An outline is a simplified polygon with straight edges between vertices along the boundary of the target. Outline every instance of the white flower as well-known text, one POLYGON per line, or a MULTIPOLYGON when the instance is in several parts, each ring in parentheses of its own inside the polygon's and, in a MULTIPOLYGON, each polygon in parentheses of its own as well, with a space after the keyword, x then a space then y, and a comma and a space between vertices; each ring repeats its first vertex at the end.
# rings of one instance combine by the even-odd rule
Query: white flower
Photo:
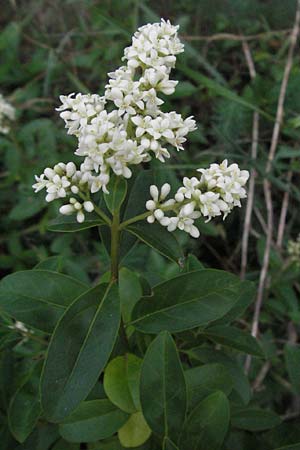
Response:
POLYGON ((2 94, 0 94, 0 133, 6 134, 9 133, 10 129, 9 122, 15 120, 15 109, 10 103, 5 100, 2 94))
POLYGON ((96 116, 100 112, 104 109, 105 102, 105 98, 100 96, 96 94, 85 94, 77 93, 79 94, 72 93, 67 96, 61 95, 60 98, 62 105, 55 110, 62 111, 59 116, 65 121, 66 127, 68 130, 68 134, 77 134, 79 130, 83 127, 89 122, 91 118, 96 116))

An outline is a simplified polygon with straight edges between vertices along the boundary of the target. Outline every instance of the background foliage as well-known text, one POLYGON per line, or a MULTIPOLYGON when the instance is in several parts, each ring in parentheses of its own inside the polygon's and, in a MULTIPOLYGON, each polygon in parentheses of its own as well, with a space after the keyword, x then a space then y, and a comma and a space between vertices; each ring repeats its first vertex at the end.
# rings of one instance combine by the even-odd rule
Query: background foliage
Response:
MULTIPOLYGON (((98 280, 109 269, 109 260, 104 245, 99 241, 97 227, 77 233, 54 233, 47 230, 49 220, 56 216, 57 205, 46 205, 41 195, 34 195, 31 187, 34 175, 57 161, 72 161, 75 142, 66 133, 55 109, 59 95, 76 91, 102 93, 106 82, 106 74, 118 67, 124 49, 138 25, 163 17, 181 25, 180 32, 185 41, 187 51, 178 58, 175 79, 181 80, 175 94, 166 100, 166 110, 179 110, 184 116, 195 115, 199 129, 189 137, 185 152, 176 153, 163 167, 162 180, 169 179, 175 188, 182 175, 190 176, 196 168, 227 158, 246 169, 254 167, 257 173, 254 216, 251 230, 247 279, 257 283, 265 244, 266 213, 262 185, 281 81, 288 49, 288 33, 294 21, 296 1, 211 0, 159 1, 101 0, 31 1, 1 0, 0 35, 0 90, 17 109, 17 120, 10 135, 0 137, 1 168, 0 179, 1 237, 0 269, 3 275, 37 266, 73 276, 84 285, 98 280), (254 36, 248 41, 257 73, 255 80, 251 80, 241 41, 230 37, 214 40, 200 37, 221 33, 254 36), (250 154, 253 110, 260 113, 258 160, 253 164, 250 154)), ((211 330, 205 338, 198 333, 184 332, 176 336, 186 370, 190 370, 191 385, 201 377, 206 396, 217 388, 235 401, 237 389, 249 407, 231 406, 231 429, 222 448, 239 450, 284 448, 300 441, 299 423, 300 357, 297 345, 300 319, 299 298, 299 265, 290 262, 286 249, 288 240, 296 238, 299 232, 299 160, 300 60, 298 46, 286 94, 284 122, 271 180, 274 194, 275 223, 277 227, 284 192, 290 189, 290 200, 282 250, 272 246, 268 286, 261 315, 259 339, 265 358, 253 358, 249 376, 252 387, 251 400, 248 381, 241 375, 235 392, 230 385, 228 372, 241 371, 246 357, 237 351, 250 351, 238 335, 218 338, 218 329, 211 330), (209 389, 212 373, 219 375, 218 383, 209 389), (292 183, 286 177, 289 170, 293 172, 292 183), (218 349, 212 358, 211 348, 218 349)), ((14 329, 12 320, 3 314, 0 333, 0 351, 1 443, 3 449, 58 450, 79 449, 79 444, 69 443, 73 421, 57 426, 42 419, 29 438, 19 413, 26 400, 34 398, 45 337, 43 333, 14 329)), ((201 223, 201 239, 194 240, 178 235, 186 254, 193 253, 189 260, 190 268, 216 268, 239 274, 244 209, 233 212, 225 222, 201 223)), ((131 289, 134 297, 136 280, 129 270, 139 268, 140 277, 152 286, 175 276, 182 269, 147 247, 139 244, 125 259, 124 292, 131 289)), ((111 408, 98 386, 90 395, 89 413, 92 417, 111 408)), ((238 330, 250 332, 253 310, 251 305, 235 325, 238 330)), ((88 449, 119 449, 113 441, 104 445, 89 444, 88 449)), ((214 400, 226 413, 226 397, 219 393, 214 400)), ((128 417, 123 406, 115 419, 121 426, 128 417)), ((30 422, 34 425, 38 404, 31 403, 30 422)), ((209 404, 203 403, 200 414, 208 414, 209 404)), ((140 352, 144 353, 146 342, 140 342, 140 352)), ((204 398, 203 391, 189 395, 204 398)), ((216 415, 213 429, 220 426, 216 415)), ((193 422, 187 432, 193 436, 193 422)), ((169 340, 169 336, 159 335, 159 339, 169 340)), ((130 413, 137 410, 131 403, 130 413)), ((154 161, 151 168, 159 171, 154 161)), ((166 450, 173 444, 165 442, 166 450)), ((206 429, 204 436, 213 432, 206 429)))

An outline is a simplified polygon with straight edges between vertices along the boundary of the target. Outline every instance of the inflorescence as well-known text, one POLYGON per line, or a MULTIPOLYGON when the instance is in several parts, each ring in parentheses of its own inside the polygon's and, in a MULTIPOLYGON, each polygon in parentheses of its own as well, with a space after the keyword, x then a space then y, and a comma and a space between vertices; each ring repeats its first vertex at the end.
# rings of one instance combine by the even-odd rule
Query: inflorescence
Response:
MULTIPOLYGON (((59 208, 61 213, 67 215, 76 213, 78 222, 84 221, 86 212, 91 212, 95 207, 89 196, 101 190, 106 193, 111 174, 130 178, 132 174, 131 166, 149 161, 154 157, 163 162, 170 157, 169 149, 183 150, 187 134, 197 128, 193 117, 184 118, 174 111, 164 112, 159 108, 164 103, 159 94, 169 95, 173 93, 178 82, 170 79, 170 73, 176 62, 176 55, 184 51, 184 47, 177 35, 178 27, 162 19, 160 23, 144 25, 134 34, 131 45, 125 49, 123 59, 126 64, 110 74, 103 97, 93 94, 72 94, 60 97, 62 105, 57 109, 65 123, 68 133, 77 137, 79 145, 74 153, 84 159, 79 168, 72 162, 65 164, 60 162, 53 168, 46 168, 41 176, 36 176, 35 192, 46 189, 46 201, 50 202, 59 198, 68 198, 68 203, 59 208)), ((157 220, 170 231, 179 228, 198 238, 199 232, 193 221, 202 215, 208 219, 223 214, 224 218, 236 206, 240 206, 240 199, 246 197, 244 186, 249 176, 248 171, 240 171, 236 163, 227 167, 227 160, 220 165, 212 164, 209 169, 199 169, 200 178, 184 178, 183 185, 176 194, 174 199, 164 201, 170 190, 170 186, 166 183, 159 194, 158 187, 152 186, 150 190, 152 199, 147 202, 146 207, 149 212, 147 219, 150 223, 157 220)))

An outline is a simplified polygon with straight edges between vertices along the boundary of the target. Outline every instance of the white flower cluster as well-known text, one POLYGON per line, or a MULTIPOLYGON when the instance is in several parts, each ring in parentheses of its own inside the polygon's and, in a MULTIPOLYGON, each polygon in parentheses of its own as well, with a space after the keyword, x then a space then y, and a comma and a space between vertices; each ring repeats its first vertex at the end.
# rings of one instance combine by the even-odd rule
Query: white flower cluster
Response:
POLYGON ((201 174, 200 178, 195 177, 183 179, 183 186, 179 188, 173 199, 165 200, 171 189, 169 184, 163 184, 160 193, 158 189, 154 184, 150 188, 150 192, 152 199, 146 202, 146 209, 151 213, 147 218, 148 222, 152 223, 156 220, 162 225, 167 227, 168 231, 173 231, 177 228, 188 233, 193 237, 197 238, 200 234, 198 229, 194 224, 194 220, 202 216, 208 221, 217 216, 223 215, 223 220, 230 213, 235 206, 241 207, 240 200, 246 197, 246 192, 244 187, 249 177, 249 172, 245 170, 240 170, 237 164, 228 165, 227 159, 220 164, 211 164, 208 169, 197 169, 201 174))
MULTIPOLYGON (((197 128, 192 117, 184 118, 175 112, 162 112, 160 106, 164 103, 159 94, 169 95, 173 93, 178 82, 169 78, 171 70, 175 65, 176 55, 182 52, 184 47, 177 35, 178 26, 174 26, 168 21, 162 19, 160 23, 144 25, 134 34, 131 46, 125 49, 123 60, 128 63, 110 74, 104 96, 93 94, 72 94, 60 97, 62 104, 58 109, 69 133, 78 137, 78 146, 75 154, 85 158, 76 173, 76 179, 85 184, 85 189, 94 194, 100 190, 108 194, 107 186, 112 172, 119 176, 130 178, 132 174, 130 167, 152 159, 153 155, 163 162, 170 157, 168 146, 172 146, 177 150, 182 150, 187 134, 197 128)), ((64 175, 50 177, 45 173, 36 178, 37 182, 33 187, 37 191, 45 187, 47 191, 46 201, 51 201, 70 191, 72 186, 77 186, 74 178, 64 175)))
POLYGON ((9 103, 5 100, 2 94, 0 94, 0 133, 7 134, 10 130, 9 122, 15 120, 15 108, 9 103))

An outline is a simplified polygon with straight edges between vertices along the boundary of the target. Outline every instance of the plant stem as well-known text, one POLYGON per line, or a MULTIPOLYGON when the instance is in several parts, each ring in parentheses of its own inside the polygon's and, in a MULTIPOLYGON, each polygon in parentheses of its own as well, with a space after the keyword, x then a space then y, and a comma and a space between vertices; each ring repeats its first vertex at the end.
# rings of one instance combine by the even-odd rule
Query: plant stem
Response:
POLYGON ((150 215, 153 213, 150 211, 146 211, 148 212, 143 213, 125 221, 120 224, 119 229, 120 230, 124 229, 125 228, 129 225, 138 221, 144 220, 145 219, 150 215))
MULTIPOLYGON (((114 213, 113 218, 111 225, 111 282, 117 282, 119 275, 119 261, 120 227, 120 218, 119 211, 114 213)), ((119 332, 120 338, 126 348, 129 349, 129 344, 123 320, 121 317, 120 329, 119 332)))
POLYGON ((111 281, 117 281, 118 279, 119 265, 119 242, 120 232, 119 228, 120 222, 119 212, 115 212, 113 216, 113 219, 111 225, 111 281))
POLYGON ((94 206, 94 210, 97 215, 103 219, 105 223, 107 223, 110 227, 111 225, 111 221, 109 217, 98 207, 95 204, 94 206))

